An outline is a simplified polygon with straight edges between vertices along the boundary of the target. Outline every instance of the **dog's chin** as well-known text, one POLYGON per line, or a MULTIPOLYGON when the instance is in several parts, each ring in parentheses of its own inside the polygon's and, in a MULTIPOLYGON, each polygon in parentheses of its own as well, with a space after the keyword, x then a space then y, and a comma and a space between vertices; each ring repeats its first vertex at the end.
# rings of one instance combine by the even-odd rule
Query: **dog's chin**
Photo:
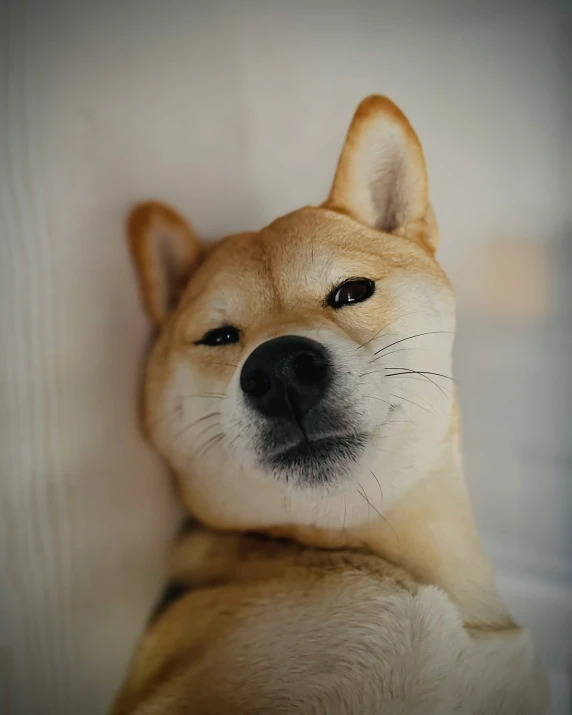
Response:
POLYGON ((329 486, 343 481, 354 469, 367 446, 368 436, 364 434, 350 434, 314 439, 303 439, 291 446, 279 448, 267 452, 262 459, 264 468, 271 472, 275 478, 298 487, 312 487, 329 486))

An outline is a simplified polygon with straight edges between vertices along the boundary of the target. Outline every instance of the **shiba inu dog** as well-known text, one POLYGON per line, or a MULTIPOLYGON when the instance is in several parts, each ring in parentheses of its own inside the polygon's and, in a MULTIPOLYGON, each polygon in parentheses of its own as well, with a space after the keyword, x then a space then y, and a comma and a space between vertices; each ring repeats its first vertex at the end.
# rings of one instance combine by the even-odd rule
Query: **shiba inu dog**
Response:
POLYGON ((163 713, 270 715, 275 713, 374 714, 452 713, 498 715, 547 713, 548 701, 545 677, 526 632, 515 624, 496 591, 492 568, 481 548, 463 478, 452 366, 455 308, 451 286, 435 257, 439 235, 429 200, 426 169, 419 140, 402 112, 390 100, 376 95, 362 101, 352 121, 327 201, 321 206, 300 208, 259 231, 229 236, 212 245, 201 245, 188 223, 171 208, 152 202, 135 207, 127 227, 145 307, 158 330, 145 375, 143 417, 148 438, 175 472, 182 501, 201 526, 188 532, 172 552, 171 579, 192 589, 160 615, 144 637, 113 709, 115 715, 163 713))

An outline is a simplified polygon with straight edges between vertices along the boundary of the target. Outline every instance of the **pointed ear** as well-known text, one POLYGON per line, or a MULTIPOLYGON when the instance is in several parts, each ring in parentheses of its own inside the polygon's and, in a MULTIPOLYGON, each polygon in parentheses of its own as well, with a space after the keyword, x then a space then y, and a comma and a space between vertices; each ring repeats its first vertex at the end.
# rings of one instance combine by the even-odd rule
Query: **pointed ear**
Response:
POLYGON ((147 314, 156 325, 162 324, 175 306, 192 272, 200 260, 201 250, 199 242, 190 225, 175 211, 166 205, 156 202, 147 202, 135 206, 128 219, 127 231, 130 250, 137 270, 142 298, 147 314))
POLYGON ((338 164, 331 192, 324 206, 351 216, 361 222, 385 232, 399 235, 419 241, 432 253, 436 251, 438 240, 437 228, 428 199, 428 187, 426 167, 419 139, 401 110, 386 97, 374 95, 363 100, 358 107, 351 123, 338 164))

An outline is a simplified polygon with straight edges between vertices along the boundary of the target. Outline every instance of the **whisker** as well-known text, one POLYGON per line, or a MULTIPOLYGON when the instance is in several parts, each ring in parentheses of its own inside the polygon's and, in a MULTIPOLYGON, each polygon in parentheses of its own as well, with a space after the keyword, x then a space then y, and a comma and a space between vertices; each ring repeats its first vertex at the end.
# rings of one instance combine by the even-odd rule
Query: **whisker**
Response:
MULTIPOLYGON (((165 413, 161 415, 155 420, 148 423, 150 427, 154 427, 171 418, 177 414, 181 408, 182 405, 179 403, 165 413)), ((198 394, 182 395, 179 399, 184 400, 193 398, 210 399, 219 399, 221 400, 228 399, 228 395, 221 393, 196 393, 198 394)))
POLYGON ((234 445, 241 435, 239 432, 227 445, 227 447, 230 448, 234 445))
POLYGON ((182 395, 181 397, 182 399, 201 398, 218 398, 223 399, 229 396, 224 393, 216 393, 198 393, 187 395, 182 395))
MULTIPOLYGON (((371 508, 375 510, 375 508, 371 503, 363 491, 363 487, 359 481, 358 483, 359 487, 358 487, 357 491, 360 496, 366 501, 371 508)), ((380 514, 379 510, 377 514, 380 514)))
POLYGON ((417 403, 413 401, 398 395, 392 394, 392 397, 394 397, 398 400, 401 400, 409 403, 429 413, 436 417, 440 416, 435 412, 422 406, 417 403))
MULTIPOLYGON (((395 350, 394 350, 389 353, 385 353, 382 357, 388 357, 388 356, 399 352, 410 351, 415 351, 428 352, 430 351, 425 348, 417 348, 413 347, 415 348, 402 348, 395 350)), ((370 362, 375 362, 381 358, 375 358, 375 359, 370 362)))
POLYGON ((213 436, 206 440, 200 448, 196 451, 194 456, 197 459, 205 457, 209 450, 221 441, 225 436, 224 432, 219 432, 218 434, 213 436))
POLYGON ((357 350, 361 349, 369 344, 379 336, 384 333, 387 327, 388 327, 398 320, 406 318, 416 314, 423 313, 427 314, 427 311, 415 311, 398 316, 390 321, 385 325, 371 338, 364 343, 358 346, 357 350))
POLYGON ((192 428, 209 419, 219 417, 222 413, 219 411, 215 411, 201 417, 187 425, 183 429, 180 433, 176 436, 175 441, 176 442, 183 436, 189 432, 192 428))
POLYGON ((374 400, 383 402, 391 407, 394 407, 394 405, 390 402, 381 398, 369 395, 364 395, 363 397, 368 399, 372 399, 374 400))
POLYGON ((394 424, 415 424, 417 423, 413 420, 390 420, 382 424, 381 426, 390 426, 394 424))
POLYGON ((155 420, 148 423, 148 427, 154 427, 160 424, 164 421, 176 415, 180 408, 180 405, 175 405, 172 409, 163 414, 155 420))
POLYGON ((193 422, 186 426, 189 429, 212 417, 219 416, 222 414, 220 411, 216 411, 209 413, 197 419, 193 422))
POLYGON ((441 334, 452 334, 452 331, 444 331, 440 330, 438 331, 431 331, 425 332, 404 338, 394 342, 375 352, 374 354, 377 355, 384 352, 388 349, 393 346, 401 343, 405 341, 424 336, 428 335, 441 334))
POLYGON ((380 496, 380 502, 382 505, 384 501, 382 489, 379 480, 373 471, 371 471, 372 476, 373 476, 377 483, 379 488, 380 496))
MULTIPOLYGON (((436 412, 439 406, 439 403, 432 400, 429 400, 427 396, 422 395, 418 394, 416 390, 408 388, 401 384, 398 386, 401 391, 404 391, 415 398, 420 400, 430 409, 436 412)), ((421 378, 416 378, 407 376, 406 379, 417 380, 421 378)))
MULTIPOLYGON (((154 427, 171 418, 177 414, 181 410, 182 404, 178 402, 174 407, 158 417, 157 419, 152 421, 148 423, 149 427, 154 427)), ((186 399, 190 397, 203 397, 203 395, 189 395, 187 396, 182 396, 181 399, 186 399)), ((226 396, 225 396, 220 399, 226 399, 226 396)), ((188 428, 193 425, 187 425, 188 428)))
POLYGON ((398 538, 395 530, 388 520, 371 502, 366 495, 364 487, 358 482, 359 487, 357 491, 367 503, 380 517, 392 530, 396 538, 398 538))
POLYGON ((210 429, 220 427, 220 423, 217 421, 211 424, 210 424, 205 427, 196 435, 196 439, 198 440, 210 430, 210 429))
MULTIPOLYGON (((430 380, 426 376, 422 375, 418 377, 413 373, 407 372, 402 373, 397 373, 389 375, 386 375, 386 377, 399 376, 403 377, 404 379, 408 379, 412 381, 419 381, 417 382, 426 381, 434 382, 430 380)), ((440 389, 446 391, 450 396, 454 394, 452 390, 448 388, 437 385, 440 389)))
MULTIPOLYGON (((428 377, 428 375, 438 376, 456 383, 459 382, 454 378, 438 373, 427 371, 419 371, 408 368, 382 367, 381 368, 365 372, 360 374, 360 378, 362 378, 374 374, 383 374, 384 377, 409 376, 413 379, 412 375, 418 375, 425 380, 433 384, 436 388, 440 390, 447 399, 449 398, 445 391, 448 388, 438 385, 435 381, 428 377), (398 372, 388 374, 386 370, 398 370, 398 372)), ((447 390, 449 397, 452 393, 451 390, 447 390)))
POLYGON ((421 375, 431 375, 441 377, 449 380, 455 382, 459 382, 455 378, 450 376, 439 373, 428 371, 419 371, 404 367, 384 367, 383 370, 401 370, 415 373, 421 375))
MULTIPOLYGON (((403 370, 402 372, 397 372, 386 375, 386 377, 404 376, 408 376, 412 374, 416 374, 419 375, 432 384, 442 393, 444 397, 448 399, 448 395, 445 393, 444 389, 427 375, 435 373, 422 372, 406 368, 397 368, 403 370)), ((396 368, 384 368, 387 370, 396 368)), ((445 377, 442 374, 441 377, 445 377)))

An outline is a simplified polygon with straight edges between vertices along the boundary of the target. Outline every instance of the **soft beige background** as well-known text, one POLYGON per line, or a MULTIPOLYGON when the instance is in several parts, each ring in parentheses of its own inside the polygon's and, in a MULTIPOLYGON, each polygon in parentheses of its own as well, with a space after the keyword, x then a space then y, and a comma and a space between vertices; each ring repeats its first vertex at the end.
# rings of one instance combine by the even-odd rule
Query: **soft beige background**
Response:
POLYGON ((569 25, 550 2, 496 0, 371 2, 218 0, 202 3, 185 0, 4 0, 0 8, 0 568, 0 711, 21 715, 95 715, 104 712, 161 583, 163 553, 177 519, 164 471, 136 432, 135 411, 138 373, 147 335, 121 230, 125 212, 134 201, 151 196, 168 200, 189 214, 204 237, 257 226, 303 203, 319 201, 325 196, 346 127, 357 101, 370 92, 387 93, 405 109, 422 138, 429 166, 433 197, 442 230, 442 259, 452 276, 461 301, 458 370, 462 383, 468 475, 485 539, 501 569, 503 588, 537 635, 565 699, 566 671, 570 665, 572 554, 572 374, 569 362, 572 344, 572 159, 569 55, 563 44, 569 25))

